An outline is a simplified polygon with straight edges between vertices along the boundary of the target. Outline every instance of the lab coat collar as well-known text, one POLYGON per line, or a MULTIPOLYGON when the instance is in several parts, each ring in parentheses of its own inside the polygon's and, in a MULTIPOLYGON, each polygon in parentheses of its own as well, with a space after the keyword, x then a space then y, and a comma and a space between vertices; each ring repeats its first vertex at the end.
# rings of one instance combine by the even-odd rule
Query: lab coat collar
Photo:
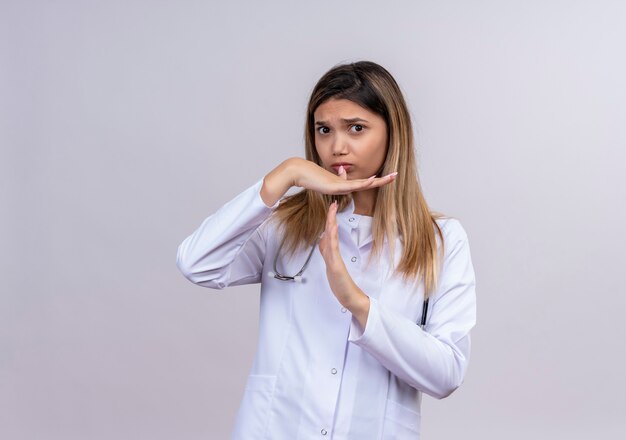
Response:
MULTIPOLYGON (((358 227, 361 216, 354 213, 355 207, 354 201, 351 197, 349 203, 342 211, 337 213, 338 223, 343 226, 343 228, 347 233, 351 235, 351 230, 358 227)), ((363 247, 373 241, 372 234, 370 234, 359 247, 363 247)))

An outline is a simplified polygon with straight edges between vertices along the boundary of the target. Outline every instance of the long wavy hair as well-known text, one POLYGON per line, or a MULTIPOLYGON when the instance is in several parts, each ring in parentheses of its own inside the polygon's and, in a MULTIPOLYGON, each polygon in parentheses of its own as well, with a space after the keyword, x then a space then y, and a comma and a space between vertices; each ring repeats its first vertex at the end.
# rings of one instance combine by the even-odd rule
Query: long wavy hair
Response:
MULTIPOLYGON (((398 170, 395 181, 378 188, 374 210, 372 231, 373 245, 368 264, 381 255, 385 240, 389 246, 390 259, 395 273, 399 273, 405 281, 424 281, 425 296, 429 296, 436 288, 444 242, 442 233, 435 219, 446 217, 439 213, 430 211, 422 192, 416 166, 411 119, 404 97, 396 81, 386 69, 375 63, 367 61, 336 65, 321 77, 313 89, 308 105, 305 126, 305 158, 323 167, 315 146, 314 112, 321 104, 330 99, 347 99, 381 116, 386 122, 388 135, 386 159, 377 175, 381 176, 398 170), (394 260, 396 237, 400 238, 403 251, 398 265, 394 260), (440 235, 441 245, 439 256, 435 233, 440 235)), ((313 246, 323 231, 329 206, 333 199, 337 199, 339 212, 351 203, 352 195, 327 195, 304 189, 299 192, 283 198, 274 213, 283 233, 283 245, 286 255, 291 256, 301 248, 313 246)))

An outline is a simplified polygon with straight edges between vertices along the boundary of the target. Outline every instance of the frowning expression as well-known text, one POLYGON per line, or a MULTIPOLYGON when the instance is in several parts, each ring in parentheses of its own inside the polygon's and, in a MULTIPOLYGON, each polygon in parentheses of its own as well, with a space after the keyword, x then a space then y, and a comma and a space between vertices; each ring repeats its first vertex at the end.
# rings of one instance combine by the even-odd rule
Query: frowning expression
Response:
POLYGON ((387 124, 381 116, 369 110, 350 100, 331 98, 318 106, 314 113, 315 135, 315 147, 324 168, 337 174, 339 166, 343 164, 349 179, 356 179, 367 178, 377 173, 383 165, 387 152, 387 124))

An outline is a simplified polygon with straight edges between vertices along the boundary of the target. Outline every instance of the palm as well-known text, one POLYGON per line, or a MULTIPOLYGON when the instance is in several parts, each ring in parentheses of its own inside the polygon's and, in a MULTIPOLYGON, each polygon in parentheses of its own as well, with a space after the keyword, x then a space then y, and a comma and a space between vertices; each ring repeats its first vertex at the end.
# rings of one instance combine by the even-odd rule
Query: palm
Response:
POLYGON ((313 162, 302 159, 296 162, 296 177, 294 181, 295 186, 302 187, 324 194, 335 195, 341 195, 363 190, 369 189, 381 186, 391 182, 395 179, 395 173, 379 178, 372 177, 368 179, 358 179, 348 180, 345 172, 340 175, 336 175, 326 170, 313 162))

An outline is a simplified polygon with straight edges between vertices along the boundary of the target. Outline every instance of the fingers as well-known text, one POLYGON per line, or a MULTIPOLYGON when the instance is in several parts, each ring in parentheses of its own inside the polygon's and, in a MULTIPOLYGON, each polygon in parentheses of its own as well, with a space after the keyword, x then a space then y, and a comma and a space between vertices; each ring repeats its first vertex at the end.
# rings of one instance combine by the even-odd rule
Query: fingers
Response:
POLYGON ((398 173, 399 172, 394 172, 379 178, 373 176, 369 177, 371 178, 352 181, 359 185, 354 190, 362 189, 366 189, 378 187, 385 185, 394 181, 398 173))
POLYGON ((328 211, 325 228, 325 235, 328 234, 332 245, 334 237, 335 239, 337 234, 336 228, 337 230, 336 216, 338 204, 336 200, 331 203, 328 211))
POLYGON ((342 184, 332 191, 331 191, 326 194, 348 194, 352 192, 379 187, 390 183, 394 181, 398 173, 399 172, 394 172, 382 177, 378 178, 374 175, 366 179, 360 179, 348 180, 347 172, 341 165, 335 176, 340 178, 342 180, 342 184))
POLYGON ((332 249, 336 245, 338 233, 338 227, 336 219, 336 215, 338 208, 338 204, 336 200, 330 205, 328 212, 325 229, 325 233, 328 234, 329 241, 332 249))
MULTIPOLYGON (((398 173, 397 171, 389 174, 380 178, 376 178, 372 179, 375 180, 384 181, 384 183, 387 183, 393 180, 394 180, 398 173)), ((374 177, 376 176, 371 176, 374 177)))
POLYGON ((347 178, 347 174, 343 166, 340 166, 338 170, 338 176, 344 179, 344 180, 348 180, 347 178))
POLYGON ((329 207, 325 225, 325 229, 321 236, 319 244, 320 250, 327 264, 331 264, 336 260, 335 255, 338 254, 338 225, 336 219, 336 215, 338 208, 337 201, 334 201, 329 207))

